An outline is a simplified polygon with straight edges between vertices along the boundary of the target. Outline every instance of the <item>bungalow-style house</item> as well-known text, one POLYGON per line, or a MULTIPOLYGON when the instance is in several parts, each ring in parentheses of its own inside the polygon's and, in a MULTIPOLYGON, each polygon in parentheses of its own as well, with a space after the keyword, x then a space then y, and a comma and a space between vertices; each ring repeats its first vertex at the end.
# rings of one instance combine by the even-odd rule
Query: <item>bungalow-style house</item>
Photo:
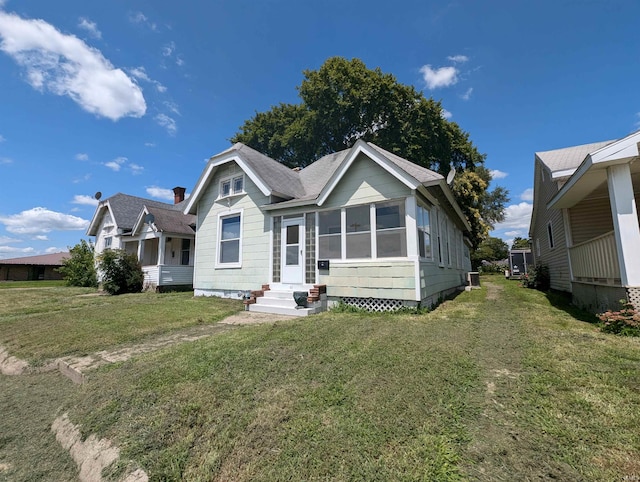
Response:
POLYGON ((640 130, 621 139, 535 153, 534 203, 530 232, 536 265, 546 265, 549 269, 551 288, 571 293, 575 304, 595 312, 620 307, 618 300, 625 298, 640 308, 640 233, 636 199, 640 190, 640 171, 639 154, 640 130))
POLYGON ((195 216, 182 213, 186 202, 184 199, 185 189, 177 186, 174 190, 174 204, 165 203, 119 193, 100 202, 88 228, 87 234, 96 237, 95 244, 96 257, 106 249, 122 249, 131 254, 136 254, 142 265, 145 289, 164 291, 171 289, 191 289, 193 285, 193 270, 195 231, 195 216))
POLYGON ((68 251, 48 254, 8 259, 0 259, 0 281, 20 281, 43 280, 63 280, 63 275, 56 270, 62 266, 64 259, 69 257, 68 251))
POLYGON ((303 169, 290 169, 244 144, 238 143, 210 159, 185 206, 184 213, 196 215, 196 258, 194 278, 195 295, 212 295, 226 297, 246 297, 249 291, 258 290, 257 302, 248 306, 251 311, 304 314, 325 308, 326 304, 296 311, 292 306, 293 291, 306 291, 318 298, 325 290, 328 303, 341 302, 373 310, 394 309, 404 305, 431 305, 466 284, 466 273, 470 270, 469 243, 465 236, 470 227, 442 175, 412 163, 373 144, 358 140, 352 148, 325 156, 303 169))

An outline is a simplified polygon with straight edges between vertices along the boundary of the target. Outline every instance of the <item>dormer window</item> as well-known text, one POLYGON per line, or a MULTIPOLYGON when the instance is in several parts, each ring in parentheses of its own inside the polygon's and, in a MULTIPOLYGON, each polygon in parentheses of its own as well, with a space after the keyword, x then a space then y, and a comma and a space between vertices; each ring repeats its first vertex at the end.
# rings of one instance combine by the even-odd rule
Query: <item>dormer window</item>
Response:
POLYGON ((220 191, 219 198, 223 198, 240 194, 244 194, 244 175, 240 175, 238 176, 234 176, 222 179, 220 182, 220 191))

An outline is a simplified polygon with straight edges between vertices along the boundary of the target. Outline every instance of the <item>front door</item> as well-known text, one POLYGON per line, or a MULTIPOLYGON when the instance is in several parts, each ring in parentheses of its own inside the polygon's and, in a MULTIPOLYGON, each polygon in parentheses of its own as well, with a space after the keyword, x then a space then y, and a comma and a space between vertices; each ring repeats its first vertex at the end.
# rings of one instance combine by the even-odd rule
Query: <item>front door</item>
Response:
POLYGON ((282 226, 282 259, 281 263, 282 269, 282 283, 287 284, 303 284, 303 271, 304 263, 303 258, 304 236, 304 218, 297 218, 295 219, 284 219, 282 226))

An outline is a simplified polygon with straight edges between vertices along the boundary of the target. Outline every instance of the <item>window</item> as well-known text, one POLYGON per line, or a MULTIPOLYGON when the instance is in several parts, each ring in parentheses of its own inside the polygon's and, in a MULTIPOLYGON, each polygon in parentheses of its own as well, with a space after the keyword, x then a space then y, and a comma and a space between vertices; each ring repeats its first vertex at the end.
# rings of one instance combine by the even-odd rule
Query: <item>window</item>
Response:
POLYGON ((402 257, 407 256, 405 217, 405 208, 403 200, 394 202, 380 203, 375 205, 376 217, 376 233, 377 257, 402 257))
POLYGON ((104 238, 104 248, 106 249, 111 248, 112 244, 112 237, 110 236, 104 238))
POLYGON ((549 248, 554 248, 554 247, 553 226, 551 221, 550 220, 547 226, 547 231, 549 244, 549 248))
POLYGON ((436 220, 437 230, 437 239, 438 259, 439 265, 442 266, 444 265, 443 250, 442 219, 442 215, 439 211, 437 214, 437 218, 440 222, 438 223, 436 220))
POLYGON ((419 255, 424 258, 432 258, 431 234, 430 211, 425 207, 418 205, 417 208, 417 223, 419 246, 419 255))
POLYGON ((228 265, 229 267, 240 264, 241 240, 241 213, 228 216, 220 217, 219 230, 220 228, 219 239, 219 244, 218 263, 222 265, 228 265))
POLYGON ((342 257, 341 242, 341 210, 334 210, 332 211, 319 212, 319 234, 318 238, 319 244, 319 259, 339 259, 342 257))
POLYGON ((370 212, 371 210, 369 205, 364 205, 346 209, 346 258, 371 258, 371 216, 370 212))
POLYGON ((181 244, 182 242, 181 249, 181 265, 189 265, 190 251, 190 240, 188 239, 182 239, 181 244))
POLYGON ((222 179, 220 182, 220 191, 219 198, 223 198, 244 193, 244 175, 240 175, 222 179))

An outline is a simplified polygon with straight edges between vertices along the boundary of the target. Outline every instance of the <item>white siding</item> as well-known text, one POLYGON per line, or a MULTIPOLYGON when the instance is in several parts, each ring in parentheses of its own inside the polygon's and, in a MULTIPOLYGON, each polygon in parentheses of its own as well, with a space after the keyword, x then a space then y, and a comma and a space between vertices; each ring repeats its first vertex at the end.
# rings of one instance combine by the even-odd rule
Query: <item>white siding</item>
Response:
POLYGON ((207 187, 198 205, 198 213, 195 255, 197 261, 194 276, 194 288, 205 290, 246 290, 257 289, 269 280, 269 215, 266 215, 257 207, 268 203, 268 198, 262 194, 248 176, 244 178, 246 194, 217 200, 219 191, 219 180, 235 172, 240 172, 240 168, 234 163, 219 169, 207 187), (218 215, 242 209, 242 266, 238 268, 215 268, 218 249, 218 215))
POLYGON ((555 181, 551 180, 549 175, 542 176, 543 165, 536 159, 535 168, 535 184, 536 190, 534 194, 534 229, 531 234, 535 246, 534 255, 537 265, 548 265, 552 289, 571 292, 571 285, 567 246, 562 211, 557 209, 546 209, 546 205, 558 191, 558 185, 555 181), (547 230, 548 223, 552 222, 554 247, 550 248, 547 230), (538 242, 540 247, 540 256, 537 255, 538 242))

